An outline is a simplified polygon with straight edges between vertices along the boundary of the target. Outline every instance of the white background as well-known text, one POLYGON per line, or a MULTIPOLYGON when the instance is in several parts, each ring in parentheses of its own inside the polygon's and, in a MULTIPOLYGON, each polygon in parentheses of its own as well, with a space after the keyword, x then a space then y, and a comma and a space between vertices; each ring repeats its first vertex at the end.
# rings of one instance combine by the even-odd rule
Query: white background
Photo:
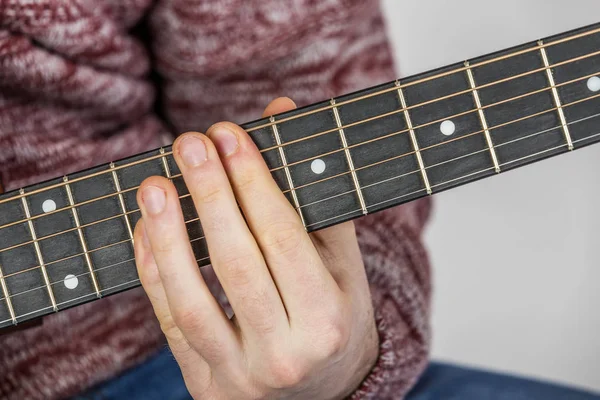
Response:
MULTIPOLYGON (((600 390, 600 144, 441 194, 436 197, 435 215, 426 237, 434 268, 435 295, 433 309, 434 340, 433 358, 486 367, 600 390)), ((600 21, 600 2, 596 0, 440 0, 436 1, 404 0, 384 0, 389 29, 395 46, 400 75, 406 76, 600 21)))

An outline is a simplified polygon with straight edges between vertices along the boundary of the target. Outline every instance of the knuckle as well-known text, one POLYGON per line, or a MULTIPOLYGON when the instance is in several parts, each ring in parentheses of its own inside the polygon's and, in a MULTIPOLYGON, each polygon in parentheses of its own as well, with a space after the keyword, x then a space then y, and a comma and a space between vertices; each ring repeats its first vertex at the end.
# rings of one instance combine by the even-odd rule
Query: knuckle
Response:
POLYGON ((143 287, 146 288, 153 288, 161 285, 162 281, 157 267, 155 263, 149 260, 141 260, 136 258, 136 263, 139 277, 143 287))
POLYGON ((191 332, 200 332, 204 327, 204 321, 199 313, 195 310, 191 308, 183 308, 173 313, 173 319, 176 325, 184 331, 191 332))
POLYGON ((332 321, 324 326, 322 329, 320 337, 320 352, 322 357, 327 358, 333 357, 343 352, 346 347, 349 340, 349 332, 345 325, 346 324, 337 323, 332 321))
POLYGON ((267 251, 276 255, 292 257, 300 253, 302 249, 304 230, 298 223, 291 221, 284 221, 286 222, 273 223, 268 226, 260 235, 262 243, 267 251))
POLYGON ((268 380, 267 385, 272 389, 280 390, 293 388, 298 386, 303 383, 308 376, 308 370, 305 366, 305 364, 296 360, 292 357, 283 355, 275 355, 269 358, 267 365, 267 372, 268 380))
POLYGON ((160 322, 160 327, 165 336, 170 343, 178 343, 183 339, 183 335, 179 328, 171 316, 165 316, 164 318, 160 319, 159 324, 160 322))
POLYGON ((318 321, 317 328, 311 331, 317 333, 316 337, 313 341, 318 357, 323 358, 331 358, 342 353, 347 346, 350 339, 351 315, 341 302, 335 302, 325 311, 323 318, 318 321))

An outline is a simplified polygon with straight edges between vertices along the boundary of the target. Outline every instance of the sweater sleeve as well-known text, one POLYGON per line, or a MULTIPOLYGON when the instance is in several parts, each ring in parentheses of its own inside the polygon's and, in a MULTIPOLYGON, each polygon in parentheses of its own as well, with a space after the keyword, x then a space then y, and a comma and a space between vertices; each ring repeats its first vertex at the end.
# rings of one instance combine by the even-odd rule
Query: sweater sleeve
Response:
POLYGON ((380 343, 378 360, 370 373, 351 397, 352 400, 365 399, 402 399, 414 385, 426 366, 430 344, 430 326, 429 322, 431 283, 429 262, 422 243, 422 228, 428 217, 430 209, 430 199, 425 199, 361 219, 357 223, 357 232, 369 280, 380 343))

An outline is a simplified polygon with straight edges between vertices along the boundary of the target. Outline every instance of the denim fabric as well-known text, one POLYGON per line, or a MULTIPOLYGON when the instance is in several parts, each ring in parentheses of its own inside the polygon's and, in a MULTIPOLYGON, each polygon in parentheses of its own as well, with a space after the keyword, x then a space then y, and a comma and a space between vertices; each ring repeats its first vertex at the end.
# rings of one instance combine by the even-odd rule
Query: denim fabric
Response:
POLYGON ((595 394, 579 390, 542 382, 473 369, 444 364, 432 363, 421 378, 416 386, 408 396, 406 400, 536 400, 600 400, 600 394, 595 394))
MULTIPOLYGON (((488 372, 439 363, 432 363, 406 400, 600 400, 600 395, 541 382, 488 372)), ((192 399, 187 391, 179 368, 169 350, 166 348, 146 362, 114 379, 102 384, 83 395, 77 396, 71 400, 188 400, 192 399)))

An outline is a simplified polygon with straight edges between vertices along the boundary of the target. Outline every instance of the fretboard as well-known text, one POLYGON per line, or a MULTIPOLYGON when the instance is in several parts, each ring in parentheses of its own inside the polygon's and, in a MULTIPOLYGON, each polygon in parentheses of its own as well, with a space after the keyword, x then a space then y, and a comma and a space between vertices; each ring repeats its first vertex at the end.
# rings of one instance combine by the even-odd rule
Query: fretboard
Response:
MULTIPOLYGON (((588 27, 386 84, 243 125, 257 144, 276 181, 309 232, 398 205, 552 156, 568 152, 600 141, 600 24, 588 27)), ((129 158, 4 194, 0 199, 0 329, 138 286, 132 242, 132 230, 141 216, 135 199, 138 186, 148 176, 161 175, 171 179, 178 189, 191 244, 200 266, 210 263, 203 231, 169 146, 129 158)))

